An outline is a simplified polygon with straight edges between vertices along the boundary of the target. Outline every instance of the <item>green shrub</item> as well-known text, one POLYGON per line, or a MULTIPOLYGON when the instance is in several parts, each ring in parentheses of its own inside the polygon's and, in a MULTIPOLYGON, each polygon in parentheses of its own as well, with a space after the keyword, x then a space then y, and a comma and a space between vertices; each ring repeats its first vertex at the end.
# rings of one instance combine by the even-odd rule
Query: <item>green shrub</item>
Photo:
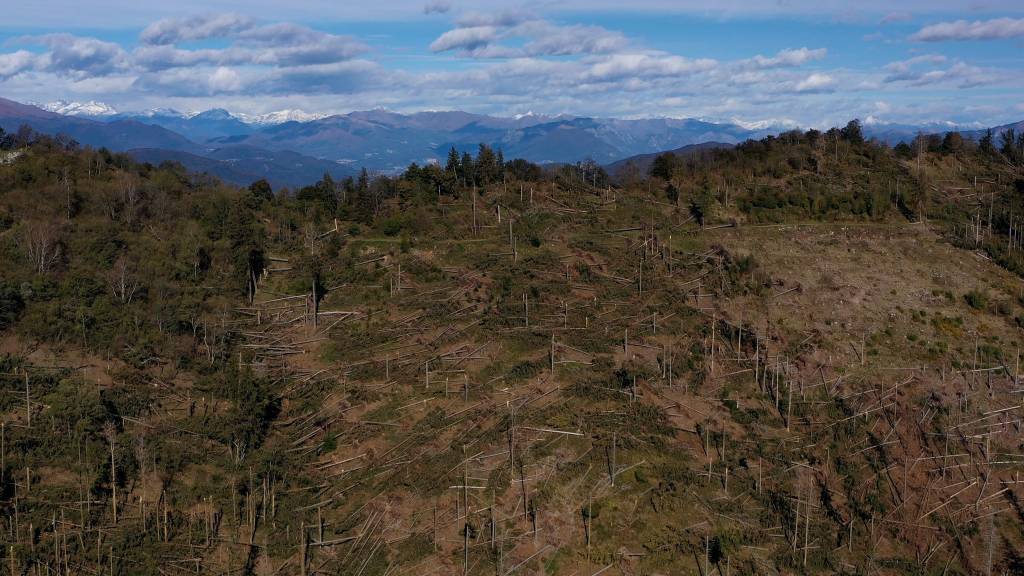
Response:
POLYGON ((0 281, 0 330, 4 329, 13 324, 18 318, 24 308, 24 303, 20 293, 15 287, 11 286, 4 282, 0 281))
POLYGON ((986 308, 988 301, 987 295, 977 290, 972 290, 964 295, 965 302, 972 308, 976 310, 983 310, 986 308))

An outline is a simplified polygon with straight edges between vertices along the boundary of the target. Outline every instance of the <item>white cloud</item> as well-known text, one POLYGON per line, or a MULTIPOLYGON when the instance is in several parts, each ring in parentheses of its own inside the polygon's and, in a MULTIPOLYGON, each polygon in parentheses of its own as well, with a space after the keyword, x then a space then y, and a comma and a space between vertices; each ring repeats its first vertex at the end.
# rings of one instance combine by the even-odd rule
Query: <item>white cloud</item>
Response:
POLYGON ((365 52, 368 47, 348 36, 333 35, 290 23, 281 23, 248 29, 235 35, 231 44, 225 48, 185 49, 169 44, 152 44, 140 46, 133 54, 136 64, 148 70, 158 70, 184 66, 207 65, 252 65, 281 66, 321 64, 347 60, 365 52))
POLYGON ((5 79, 31 69, 34 65, 36 56, 32 53, 25 50, 19 50, 15 52, 6 54, 0 54, 0 79, 5 79))
POLYGON ((199 15, 181 18, 166 18, 153 23, 146 27, 140 35, 140 39, 143 43, 161 45, 223 37, 251 28, 254 24, 251 18, 238 14, 228 13, 199 15))
POLYGON ((699 59, 695 60, 675 55, 654 55, 642 54, 616 54, 596 62, 582 75, 582 80, 603 82, 624 79, 675 77, 685 76, 714 69, 718 62, 712 59, 699 59))
POLYGON ((491 26, 473 26, 453 29, 444 33, 430 44, 430 49, 435 52, 441 52, 453 50, 473 50, 487 46, 499 38, 498 28, 491 26))
POLYGON ((625 48, 628 44, 626 37, 620 33, 611 31, 598 26, 586 26, 582 25, 566 26, 555 26, 545 22, 539 22, 532 25, 523 25, 530 28, 529 36, 535 38, 524 46, 526 53, 534 55, 559 56, 581 54, 597 54, 614 52, 625 48))
POLYGON ((835 79, 831 75, 820 73, 813 73, 797 83, 794 88, 798 92, 819 92, 833 89, 836 83, 835 79))
POLYGON ((211 91, 216 93, 223 92, 233 92, 239 90, 242 86, 242 82, 241 78, 237 72, 230 68, 224 67, 218 67, 209 77, 208 84, 211 91))
POLYGON ((937 54, 927 54, 918 56, 902 61, 891 62, 882 68, 890 73, 884 80, 886 82, 894 82, 904 80, 913 80, 918 74, 912 69, 920 64, 940 64, 948 61, 945 56, 937 54))
POLYGON ((971 88, 984 85, 993 84, 999 81, 999 75, 992 71, 960 61, 956 61, 944 67, 948 60, 945 56, 936 54, 927 54, 905 60, 889 63, 883 68, 889 73, 882 81, 889 84, 900 83, 911 86, 939 85, 943 84, 959 88, 971 88))
POLYGON ((258 85, 256 73, 250 72, 243 76, 241 71, 224 67, 192 67, 166 70, 156 73, 144 73, 138 76, 133 85, 135 89, 167 96, 176 96, 197 97, 240 92, 252 85, 258 85))
POLYGON ((130 63, 127 54, 118 44, 89 37, 81 37, 63 33, 24 38, 29 42, 46 46, 49 51, 37 57, 34 64, 37 69, 49 71, 58 75, 79 78, 108 75, 126 69, 130 63))
POLYGON ((822 60, 827 54, 827 48, 810 49, 804 47, 797 49, 786 49, 782 50, 772 57, 765 57, 759 54, 749 61, 758 68, 792 67, 800 66, 811 61, 822 60))
POLYGON ((999 18, 983 21, 973 21, 959 20, 952 22, 944 22, 926 26, 910 37, 911 40, 927 42, 1005 39, 1019 37, 1024 37, 1024 19, 999 18))
POLYGON ((622 34, 599 26, 577 25, 557 25, 525 12, 517 11, 506 11, 491 15, 474 13, 461 17, 457 22, 456 28, 445 32, 430 44, 430 49, 435 52, 459 51, 461 55, 478 58, 513 58, 527 56, 560 56, 609 53, 621 50, 628 46, 628 39, 622 34), (526 41, 520 46, 504 45, 499 42, 518 39, 526 41))

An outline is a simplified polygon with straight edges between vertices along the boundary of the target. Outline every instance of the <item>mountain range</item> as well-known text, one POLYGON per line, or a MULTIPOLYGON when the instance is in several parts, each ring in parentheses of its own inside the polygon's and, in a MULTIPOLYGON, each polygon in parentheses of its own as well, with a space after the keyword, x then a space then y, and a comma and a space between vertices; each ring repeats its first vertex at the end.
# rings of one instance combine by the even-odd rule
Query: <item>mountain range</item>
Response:
MULTIPOLYGON (((506 158, 518 157, 539 163, 565 163, 590 158, 606 166, 635 156, 648 163, 650 154, 700 144, 729 145, 783 131, 789 126, 719 123, 689 118, 620 119, 526 114, 514 117, 497 117, 458 111, 436 111, 402 114, 381 109, 326 116, 288 110, 258 116, 244 116, 220 108, 192 114, 166 109, 132 113, 119 112, 100 102, 79 103, 59 101, 37 107, 0 98, 0 126, 10 131, 25 123, 42 132, 65 134, 84 144, 127 152, 141 160, 157 163, 166 160, 178 161, 191 170, 213 174, 229 182, 244 184, 258 178, 267 178, 276 186, 297 186, 311 183, 327 171, 337 178, 352 175, 362 168, 394 173, 413 163, 443 161, 452 146, 460 152, 474 152, 482 142, 502 151, 506 158)), ((920 132, 941 132, 959 128, 951 124, 903 125, 868 122, 864 125, 865 134, 892 143, 911 139, 920 132)), ((978 133, 977 127, 970 127, 972 137, 978 133)))

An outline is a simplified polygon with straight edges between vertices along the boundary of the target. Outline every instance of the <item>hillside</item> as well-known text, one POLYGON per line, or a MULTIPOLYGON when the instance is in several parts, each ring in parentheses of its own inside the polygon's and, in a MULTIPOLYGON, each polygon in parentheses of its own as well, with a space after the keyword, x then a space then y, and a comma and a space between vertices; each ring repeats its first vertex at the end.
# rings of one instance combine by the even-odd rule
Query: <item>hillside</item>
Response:
POLYGON ((687 145, 673 150, 663 151, 633 156, 605 165, 604 169, 612 176, 620 179, 632 176, 639 178, 650 173, 654 161, 660 156, 667 153, 682 159, 698 156, 708 151, 731 147, 731 145, 719 142, 703 142, 705 143, 687 145))
POLYGON ((235 146, 226 148, 215 148, 204 150, 203 155, 199 155, 163 149, 129 149, 126 153, 138 162, 146 162, 156 165, 169 161, 180 164, 192 172, 209 174, 234 185, 247 185, 259 179, 266 179, 272 186, 298 188, 318 180, 325 174, 340 179, 357 174, 354 167, 317 159, 288 151, 273 151, 245 146, 235 146))
POLYGON ((179 134, 158 126, 153 126, 133 120, 119 120, 111 122, 101 122, 69 116, 65 116, 0 98, 0 127, 9 132, 15 132, 23 125, 28 125, 37 131, 53 135, 61 134, 82 143, 123 151, 129 148, 159 148, 177 151, 193 150, 196 145, 179 134))
POLYGON ((1019 352, 1024 324, 1019 225, 1024 209, 1024 139, 999 152, 950 136, 894 148, 865 141, 858 124, 840 130, 793 132, 688 156, 662 155, 633 181, 613 186, 604 170, 590 162, 545 170, 520 159, 501 164, 488 145, 441 166, 411 167, 399 176, 320 181, 284 196, 261 184, 243 189, 190 175, 179 166, 138 164, 125 155, 66 146, 45 136, 0 137, 4 150, 20 150, 0 171, 0 355, 3 449, 0 490, 9 536, 0 563, 19 573, 380 574, 580 574, 1013 573, 1021 569, 1019 352))

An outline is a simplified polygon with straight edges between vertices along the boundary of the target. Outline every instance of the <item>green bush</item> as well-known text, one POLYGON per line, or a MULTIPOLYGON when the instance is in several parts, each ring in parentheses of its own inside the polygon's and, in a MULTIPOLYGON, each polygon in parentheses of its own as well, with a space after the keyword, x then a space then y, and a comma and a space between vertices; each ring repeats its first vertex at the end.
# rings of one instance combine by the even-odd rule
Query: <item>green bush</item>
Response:
POLYGON ((977 290, 972 290, 964 295, 965 302, 972 308, 976 310, 983 310, 987 307, 988 299, 987 295, 977 290))
POLYGON ((20 292, 14 287, 0 280, 0 330, 4 329, 16 322, 21 313, 24 308, 24 304, 20 292))

